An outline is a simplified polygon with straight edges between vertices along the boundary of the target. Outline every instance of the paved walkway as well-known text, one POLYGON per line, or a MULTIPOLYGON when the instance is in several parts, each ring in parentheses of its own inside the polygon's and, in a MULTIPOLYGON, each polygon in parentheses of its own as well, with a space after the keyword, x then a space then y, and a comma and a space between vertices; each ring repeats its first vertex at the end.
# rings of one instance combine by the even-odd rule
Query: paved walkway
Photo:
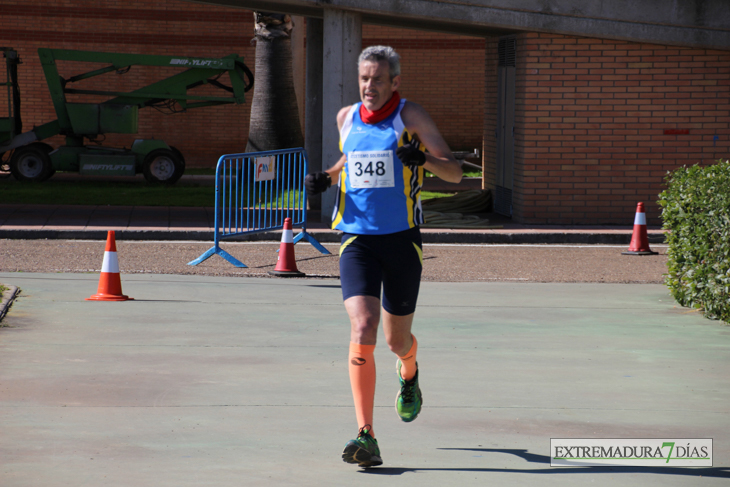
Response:
POLYGON ((0 329, 0 483, 3 487, 112 486, 401 486, 665 486, 727 485, 730 468, 730 329, 675 306, 662 285, 479 283, 424 283, 414 331, 418 337, 424 410, 415 423, 400 423, 392 407, 396 392, 395 361, 382 340, 376 351, 378 367, 375 426, 385 464, 368 472, 340 462, 341 448, 356 432, 347 374, 348 327, 337 280, 287 280, 158 275, 124 275, 124 291, 136 300, 118 303, 83 301, 97 290, 97 274, 0 273, 0 282, 12 282, 23 290, 0 329), (549 438, 572 438, 714 438, 714 468, 649 467, 550 468, 549 438))

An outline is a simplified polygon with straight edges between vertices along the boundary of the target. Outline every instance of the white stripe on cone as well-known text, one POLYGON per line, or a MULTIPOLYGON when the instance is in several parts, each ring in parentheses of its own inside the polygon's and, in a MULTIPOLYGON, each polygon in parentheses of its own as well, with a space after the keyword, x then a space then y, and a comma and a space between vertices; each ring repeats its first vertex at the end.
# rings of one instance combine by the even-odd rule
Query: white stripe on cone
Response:
POLYGON ((118 261, 117 252, 105 251, 103 261, 102 268, 101 272, 110 273, 119 273, 119 268, 118 261))
POLYGON ((293 232, 290 228, 289 230, 283 230, 282 238, 281 242, 284 243, 293 243, 293 232))
POLYGON ((635 218, 634 225, 646 225, 646 218, 645 213, 636 213, 635 218))

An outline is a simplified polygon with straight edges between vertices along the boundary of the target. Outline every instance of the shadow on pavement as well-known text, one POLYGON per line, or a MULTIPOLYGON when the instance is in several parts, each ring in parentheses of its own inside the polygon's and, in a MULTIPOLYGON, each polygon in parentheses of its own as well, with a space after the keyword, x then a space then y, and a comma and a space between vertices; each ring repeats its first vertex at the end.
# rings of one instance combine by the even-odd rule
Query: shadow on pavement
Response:
MULTIPOLYGON (((697 477, 722 478, 730 478, 730 467, 695 468, 667 467, 642 467, 613 466, 609 467, 552 467, 545 469, 520 469, 498 468, 418 468, 396 467, 376 468, 364 469, 358 472, 376 475, 387 475, 394 476, 412 472, 442 471, 465 472, 490 472, 536 474, 577 474, 626 473, 643 473, 697 477)), ((505 453, 520 457, 531 463, 550 464, 550 460, 548 456, 530 453, 526 450, 510 449, 466 448, 441 448, 438 450, 450 450, 493 453, 505 453)))

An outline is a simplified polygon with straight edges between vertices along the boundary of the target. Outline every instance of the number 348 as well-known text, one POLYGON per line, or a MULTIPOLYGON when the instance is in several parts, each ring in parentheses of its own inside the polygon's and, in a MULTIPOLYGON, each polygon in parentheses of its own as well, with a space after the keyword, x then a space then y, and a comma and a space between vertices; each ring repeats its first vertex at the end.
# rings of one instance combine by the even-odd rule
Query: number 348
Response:
POLYGON ((371 176, 375 175, 382 176, 386 174, 385 163, 382 161, 378 161, 374 163, 370 160, 363 169, 363 162, 356 162, 355 165, 356 173, 355 171, 355 176, 359 177, 367 174, 371 176), (373 169, 373 163, 375 166, 373 169))

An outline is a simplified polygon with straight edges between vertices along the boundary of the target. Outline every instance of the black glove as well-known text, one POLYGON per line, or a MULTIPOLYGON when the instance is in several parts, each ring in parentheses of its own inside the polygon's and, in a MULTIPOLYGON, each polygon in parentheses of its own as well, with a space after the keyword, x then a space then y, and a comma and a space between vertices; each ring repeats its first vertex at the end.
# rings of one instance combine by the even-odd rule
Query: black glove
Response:
POLYGON ((396 154, 403 164, 407 166, 417 165, 418 166, 423 166, 426 161, 425 153, 420 150, 420 142, 414 139, 409 140, 409 136, 407 132, 404 132, 402 139, 403 145, 397 148, 396 154))
POLYGON ((308 194, 315 195, 323 192, 331 186, 331 178, 329 174, 325 172, 318 172, 314 173, 311 173, 306 176, 304 182, 306 190, 308 194))

